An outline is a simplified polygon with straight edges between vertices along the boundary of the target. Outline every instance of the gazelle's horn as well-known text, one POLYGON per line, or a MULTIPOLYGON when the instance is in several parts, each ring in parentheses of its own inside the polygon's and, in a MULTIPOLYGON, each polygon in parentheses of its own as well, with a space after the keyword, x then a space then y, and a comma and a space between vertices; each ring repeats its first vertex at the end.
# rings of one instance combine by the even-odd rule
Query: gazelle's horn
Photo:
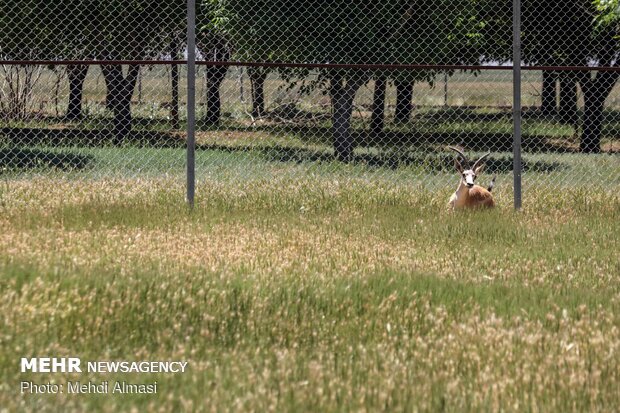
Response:
POLYGON ((483 155, 476 161, 471 169, 475 171, 480 162, 488 156, 489 156, 491 152, 490 151, 483 155))
POLYGON ((469 169, 469 163, 468 159, 464 153, 459 149, 455 147, 449 146, 448 147, 448 148, 460 154, 463 160, 466 164, 466 168, 469 169))

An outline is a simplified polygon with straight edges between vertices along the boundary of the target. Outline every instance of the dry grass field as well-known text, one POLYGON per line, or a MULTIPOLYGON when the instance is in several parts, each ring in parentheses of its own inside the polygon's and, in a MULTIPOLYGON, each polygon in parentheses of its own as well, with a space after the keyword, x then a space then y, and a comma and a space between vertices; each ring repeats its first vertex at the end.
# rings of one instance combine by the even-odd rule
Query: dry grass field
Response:
POLYGON ((199 181, 197 207, 192 213, 185 208, 181 178, 108 178, 83 180, 58 177, 3 178, 0 201, 0 411, 257 411, 341 412, 346 411, 546 411, 614 411, 620 403, 620 263, 619 258, 620 200, 616 191, 588 191, 586 187, 558 190, 529 189, 527 206, 516 214, 508 201, 510 188, 498 188, 503 203, 495 211, 449 214, 444 208, 450 189, 431 191, 410 183, 387 185, 361 178, 345 181, 312 176, 226 181, 208 178, 199 181), (19 356, 76 356, 88 360, 188 360, 189 372, 178 375, 19 374, 19 356), (19 381, 31 378, 38 381, 101 380, 159 381, 157 395, 19 395, 19 381))

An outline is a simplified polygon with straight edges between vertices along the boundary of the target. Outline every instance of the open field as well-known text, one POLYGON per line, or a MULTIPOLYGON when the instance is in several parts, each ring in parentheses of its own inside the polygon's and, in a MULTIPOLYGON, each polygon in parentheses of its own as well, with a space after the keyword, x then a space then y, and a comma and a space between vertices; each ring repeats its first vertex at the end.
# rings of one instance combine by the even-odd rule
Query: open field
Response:
POLYGON ((8 175, 0 181, 0 411, 168 411, 172 410, 221 411, 614 411, 620 403, 620 263, 618 259, 620 224, 620 199, 616 190, 588 191, 588 185, 560 190, 529 188, 527 207, 519 213, 512 212, 508 185, 498 188, 501 207, 491 212, 448 214, 444 207, 450 187, 432 191, 407 180, 391 183, 366 179, 363 174, 345 181, 326 174, 301 176, 265 175, 239 181, 215 174, 201 177, 196 208, 191 214, 183 204, 182 178, 162 177, 79 179, 52 176, 25 179, 8 175), (35 396, 18 394, 19 381, 33 376, 18 374, 19 356, 78 356, 86 360, 188 360, 190 372, 178 375, 37 375, 36 381, 97 380, 158 381, 158 395, 77 395, 35 396))

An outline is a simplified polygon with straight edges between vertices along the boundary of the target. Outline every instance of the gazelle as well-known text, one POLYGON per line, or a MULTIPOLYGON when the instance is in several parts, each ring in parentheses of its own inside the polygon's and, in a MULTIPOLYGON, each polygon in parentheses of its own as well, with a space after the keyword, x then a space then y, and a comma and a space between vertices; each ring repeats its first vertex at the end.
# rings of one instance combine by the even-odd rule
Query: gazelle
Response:
POLYGON ((460 172, 461 176, 460 182, 457 189, 450 199, 449 204, 449 209, 478 208, 491 208, 496 206, 491 192, 494 186, 496 176, 493 178, 488 188, 484 188, 478 185, 474 184, 476 178, 482 171, 485 165, 480 163, 490 154, 490 151, 477 160, 471 167, 467 158, 461 150, 453 147, 448 147, 452 150, 458 153, 461 157, 465 165, 465 168, 456 157, 455 162, 456 169, 460 172))

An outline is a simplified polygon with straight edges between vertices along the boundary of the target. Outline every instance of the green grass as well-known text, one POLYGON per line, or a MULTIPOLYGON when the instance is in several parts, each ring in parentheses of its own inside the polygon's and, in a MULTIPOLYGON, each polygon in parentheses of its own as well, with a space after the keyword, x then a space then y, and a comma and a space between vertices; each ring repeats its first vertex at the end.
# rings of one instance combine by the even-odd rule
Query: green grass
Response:
MULTIPOLYGON (((450 188, 432 191, 406 181, 389 185, 359 177, 344 181, 324 176, 255 177, 247 180, 205 178, 199 181, 197 207, 192 213, 184 206, 182 180, 167 178, 77 180, 62 178, 6 178, 0 222, 0 311, 2 315, 0 333, 0 405, 11 411, 116 411, 120 410, 279 411, 613 411, 620 401, 617 390, 620 383, 620 302, 618 248, 620 201, 616 193, 575 188, 567 191, 531 189, 525 209, 517 214, 505 201, 495 211, 449 214, 444 209, 450 188), (19 356, 78 356, 85 360, 189 360, 190 371, 182 375, 19 374, 19 356), (158 395, 18 395, 19 381, 31 378, 36 381, 96 380, 158 381, 158 395)), ((510 188, 497 193, 501 200, 510 188)))

